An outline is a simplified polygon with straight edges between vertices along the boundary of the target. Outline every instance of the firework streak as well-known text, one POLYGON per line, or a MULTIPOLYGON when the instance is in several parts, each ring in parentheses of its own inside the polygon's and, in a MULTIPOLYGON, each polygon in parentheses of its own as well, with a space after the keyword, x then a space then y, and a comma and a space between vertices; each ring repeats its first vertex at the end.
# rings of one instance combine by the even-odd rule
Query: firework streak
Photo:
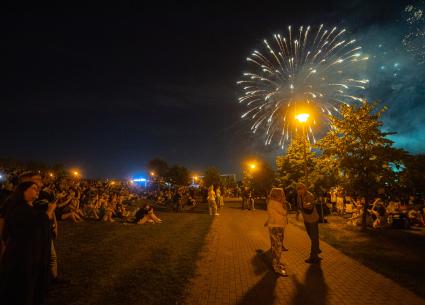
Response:
POLYGON ((344 38, 346 29, 339 30, 335 27, 329 30, 321 24, 316 30, 302 26, 296 31, 289 26, 286 35, 274 34, 272 41, 264 40, 264 50, 254 50, 247 60, 252 72, 243 73, 242 79, 236 83, 243 87, 243 95, 239 99, 239 103, 245 104, 248 109, 241 117, 252 121, 251 129, 254 134, 260 129, 265 131, 265 145, 269 145, 275 141, 283 148, 292 139, 292 133, 297 129, 293 119, 296 113, 308 109, 309 113, 314 113, 313 119, 308 122, 306 137, 312 142, 316 141, 313 130, 319 116, 326 116, 337 112, 341 103, 349 104, 354 101, 364 101, 355 93, 365 88, 369 80, 359 78, 359 64, 369 58, 361 53, 361 47, 357 45, 356 40, 344 38))

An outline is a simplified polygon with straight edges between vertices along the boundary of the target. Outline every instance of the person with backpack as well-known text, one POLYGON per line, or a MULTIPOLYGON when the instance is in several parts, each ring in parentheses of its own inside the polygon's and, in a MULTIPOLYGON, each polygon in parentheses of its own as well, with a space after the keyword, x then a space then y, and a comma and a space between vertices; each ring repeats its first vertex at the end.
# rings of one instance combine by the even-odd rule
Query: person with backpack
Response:
POLYGON ((297 208, 298 208, 296 216, 297 220, 298 220, 300 212, 302 214, 306 231, 311 241, 311 247, 310 254, 309 258, 304 261, 307 263, 313 264, 320 263, 321 258, 317 255, 321 253, 319 246, 319 231, 318 227, 319 215, 316 209, 315 204, 315 199, 313 194, 307 190, 307 187, 302 183, 297 183, 296 189, 297 193, 297 208))

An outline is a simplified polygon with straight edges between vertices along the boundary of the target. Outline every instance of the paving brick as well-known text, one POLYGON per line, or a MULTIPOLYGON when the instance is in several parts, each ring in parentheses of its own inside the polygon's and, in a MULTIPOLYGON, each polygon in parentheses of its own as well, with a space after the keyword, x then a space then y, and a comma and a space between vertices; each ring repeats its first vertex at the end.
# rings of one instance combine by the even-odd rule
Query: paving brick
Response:
POLYGON ((284 252, 284 259, 290 276, 286 278, 277 278, 272 271, 269 255, 270 242, 267 229, 263 225, 267 217, 265 211, 257 210, 253 212, 239 210, 240 202, 227 203, 220 216, 215 217, 204 248, 197 265, 196 276, 191 280, 184 304, 207 304, 270 305, 274 304, 349 305, 378 304, 393 305, 405 304, 412 305, 425 305, 425 300, 399 285, 348 257, 321 240, 323 262, 319 265, 309 265, 304 262, 309 253, 309 239, 304 231, 293 225, 288 226, 285 233, 285 246, 289 248, 289 252, 284 252), (265 254, 259 255, 257 250, 262 250, 265 254))

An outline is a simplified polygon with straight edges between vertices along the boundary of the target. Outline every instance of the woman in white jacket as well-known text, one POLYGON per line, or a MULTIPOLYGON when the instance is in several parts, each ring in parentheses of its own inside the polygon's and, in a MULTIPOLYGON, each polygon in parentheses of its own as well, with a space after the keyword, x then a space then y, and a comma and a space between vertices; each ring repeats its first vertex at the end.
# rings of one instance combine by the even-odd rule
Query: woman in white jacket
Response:
POLYGON ((283 276, 288 276, 284 265, 281 261, 282 251, 286 250, 283 245, 284 235, 284 229, 288 223, 286 201, 285 193, 282 188, 273 188, 270 193, 267 205, 268 218, 264 226, 268 227, 270 236, 271 243, 272 259, 272 265, 274 270, 278 275, 283 276))

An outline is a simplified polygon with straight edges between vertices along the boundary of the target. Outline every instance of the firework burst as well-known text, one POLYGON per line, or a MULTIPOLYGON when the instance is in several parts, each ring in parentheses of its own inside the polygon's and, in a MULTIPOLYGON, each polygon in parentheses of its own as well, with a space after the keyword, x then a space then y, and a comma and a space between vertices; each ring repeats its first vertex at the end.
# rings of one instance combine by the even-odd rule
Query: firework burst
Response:
POLYGON ((421 1, 416 6, 412 5, 408 5, 405 9, 406 19, 407 26, 408 24, 409 31, 403 38, 403 44, 407 51, 414 55, 414 57, 418 60, 419 64, 425 64, 425 6, 425 2, 421 1))
MULTIPOLYGON (((302 26, 294 31, 290 25, 285 35, 275 34, 271 41, 264 40, 264 51, 254 50, 247 60, 253 72, 243 73, 243 78, 236 83, 242 86, 244 94, 239 99, 239 103, 245 104, 248 109, 241 117, 252 121, 251 131, 255 134, 259 129, 265 131, 265 144, 269 145, 275 141, 283 148, 292 137, 292 132, 296 129, 293 118, 295 114, 306 109, 316 118, 337 112, 341 103, 349 104, 354 101, 364 101, 354 93, 365 88, 369 80, 357 78, 359 63, 369 58, 361 53, 361 47, 357 45, 356 40, 344 38, 346 30, 336 28, 326 29, 322 24, 316 30, 302 26)), ((307 136, 310 141, 315 142, 313 128, 317 122, 314 118, 307 127, 307 136)))

